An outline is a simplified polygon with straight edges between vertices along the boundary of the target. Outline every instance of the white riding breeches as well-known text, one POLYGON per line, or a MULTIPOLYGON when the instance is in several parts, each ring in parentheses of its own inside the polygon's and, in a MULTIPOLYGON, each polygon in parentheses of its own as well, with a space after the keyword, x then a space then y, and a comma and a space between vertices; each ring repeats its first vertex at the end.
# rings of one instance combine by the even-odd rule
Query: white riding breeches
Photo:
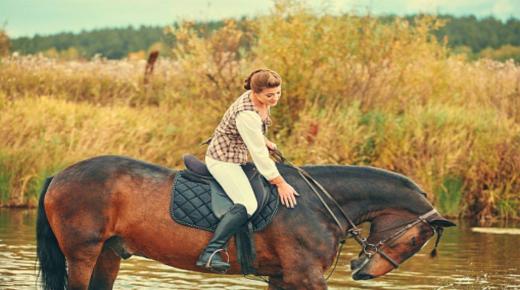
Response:
POLYGON ((258 206, 254 192, 246 175, 239 164, 217 160, 214 159, 206 155, 205 160, 208 169, 213 176, 222 187, 226 193, 235 204, 242 204, 246 209, 248 215, 252 216, 258 206))

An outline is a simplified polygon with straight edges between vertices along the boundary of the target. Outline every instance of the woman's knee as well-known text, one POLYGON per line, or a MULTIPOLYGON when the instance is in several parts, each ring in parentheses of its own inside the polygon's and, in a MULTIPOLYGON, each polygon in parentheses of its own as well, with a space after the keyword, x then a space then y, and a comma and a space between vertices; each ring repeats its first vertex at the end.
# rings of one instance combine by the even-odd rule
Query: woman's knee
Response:
POLYGON ((248 215, 252 216, 255 212, 257 209, 258 205, 256 200, 257 199, 253 197, 253 199, 247 199, 243 201, 245 207, 248 214, 248 215))

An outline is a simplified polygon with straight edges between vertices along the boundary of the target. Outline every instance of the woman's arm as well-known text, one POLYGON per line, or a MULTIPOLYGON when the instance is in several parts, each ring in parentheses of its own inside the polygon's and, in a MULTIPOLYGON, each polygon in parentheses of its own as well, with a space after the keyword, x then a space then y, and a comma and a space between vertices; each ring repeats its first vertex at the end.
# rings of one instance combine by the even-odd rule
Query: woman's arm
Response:
POLYGON ((236 115, 236 126, 258 170, 266 179, 270 180, 280 175, 273 160, 269 156, 268 150, 266 144, 267 139, 262 133, 261 127, 262 125, 261 120, 257 113, 253 111, 242 111, 236 115))
POLYGON ((280 174, 273 160, 270 159, 266 144, 267 138, 262 133, 262 121, 256 112, 250 111, 244 111, 237 114, 236 119, 237 128, 252 157, 253 161, 260 172, 270 183, 277 186, 282 204, 288 207, 294 207, 296 204, 296 200, 295 195, 299 195, 292 186, 288 184, 280 174))

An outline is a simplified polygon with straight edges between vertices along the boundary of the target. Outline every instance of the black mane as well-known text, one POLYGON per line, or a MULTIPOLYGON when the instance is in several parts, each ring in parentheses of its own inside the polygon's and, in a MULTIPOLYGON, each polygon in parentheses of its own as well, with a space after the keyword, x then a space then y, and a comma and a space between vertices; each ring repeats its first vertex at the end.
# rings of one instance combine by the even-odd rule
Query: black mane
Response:
POLYGON ((426 197, 426 193, 413 181, 410 178, 398 173, 383 169, 369 166, 336 165, 306 165, 302 167, 308 171, 318 175, 331 175, 338 174, 352 176, 352 177, 369 178, 376 176, 385 180, 389 182, 393 182, 400 183, 401 185, 421 194, 426 197))
MULTIPOLYGON (((378 168, 367 166, 327 165, 307 165, 301 167, 321 184, 326 189, 331 193, 340 204, 346 204, 354 202, 358 202, 360 207, 374 210, 391 207, 407 209, 416 213, 423 213, 431 209, 432 205, 428 200, 424 191, 414 182, 409 178, 401 174, 378 168)), ((286 164, 277 164, 280 172, 292 186, 297 186, 294 188, 308 188, 296 169, 286 164)))

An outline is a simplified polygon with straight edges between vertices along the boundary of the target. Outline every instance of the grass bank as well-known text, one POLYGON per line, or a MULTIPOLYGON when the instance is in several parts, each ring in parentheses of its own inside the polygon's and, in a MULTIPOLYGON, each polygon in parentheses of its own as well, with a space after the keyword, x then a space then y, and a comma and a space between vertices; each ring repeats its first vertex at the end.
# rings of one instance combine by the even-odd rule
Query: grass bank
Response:
POLYGON ((281 1, 271 15, 246 23, 248 29, 238 29, 232 20, 213 33, 201 33, 189 22, 169 31, 178 39, 171 58, 158 61, 152 80, 146 85, 142 81, 144 63, 137 61, 110 61, 98 59, 87 62, 64 62, 38 57, 11 57, 2 59, 0 67, 0 196, 3 205, 34 205, 38 188, 45 176, 81 159, 102 154, 122 154, 172 167, 180 166, 182 153, 191 152, 202 156, 205 148, 196 145, 211 134, 227 106, 241 93, 241 81, 254 67, 265 66, 278 70, 284 79, 283 95, 279 105, 272 110, 274 123, 269 136, 291 159, 300 164, 323 163, 371 165, 396 171, 411 177, 427 191, 430 198, 443 213, 453 216, 467 216, 481 220, 497 218, 519 218, 520 211, 520 67, 513 62, 499 63, 488 60, 470 61, 450 51, 444 43, 438 43, 431 33, 443 24, 433 17, 419 18, 412 24, 403 19, 382 23, 373 17, 317 15, 299 3, 281 1))

